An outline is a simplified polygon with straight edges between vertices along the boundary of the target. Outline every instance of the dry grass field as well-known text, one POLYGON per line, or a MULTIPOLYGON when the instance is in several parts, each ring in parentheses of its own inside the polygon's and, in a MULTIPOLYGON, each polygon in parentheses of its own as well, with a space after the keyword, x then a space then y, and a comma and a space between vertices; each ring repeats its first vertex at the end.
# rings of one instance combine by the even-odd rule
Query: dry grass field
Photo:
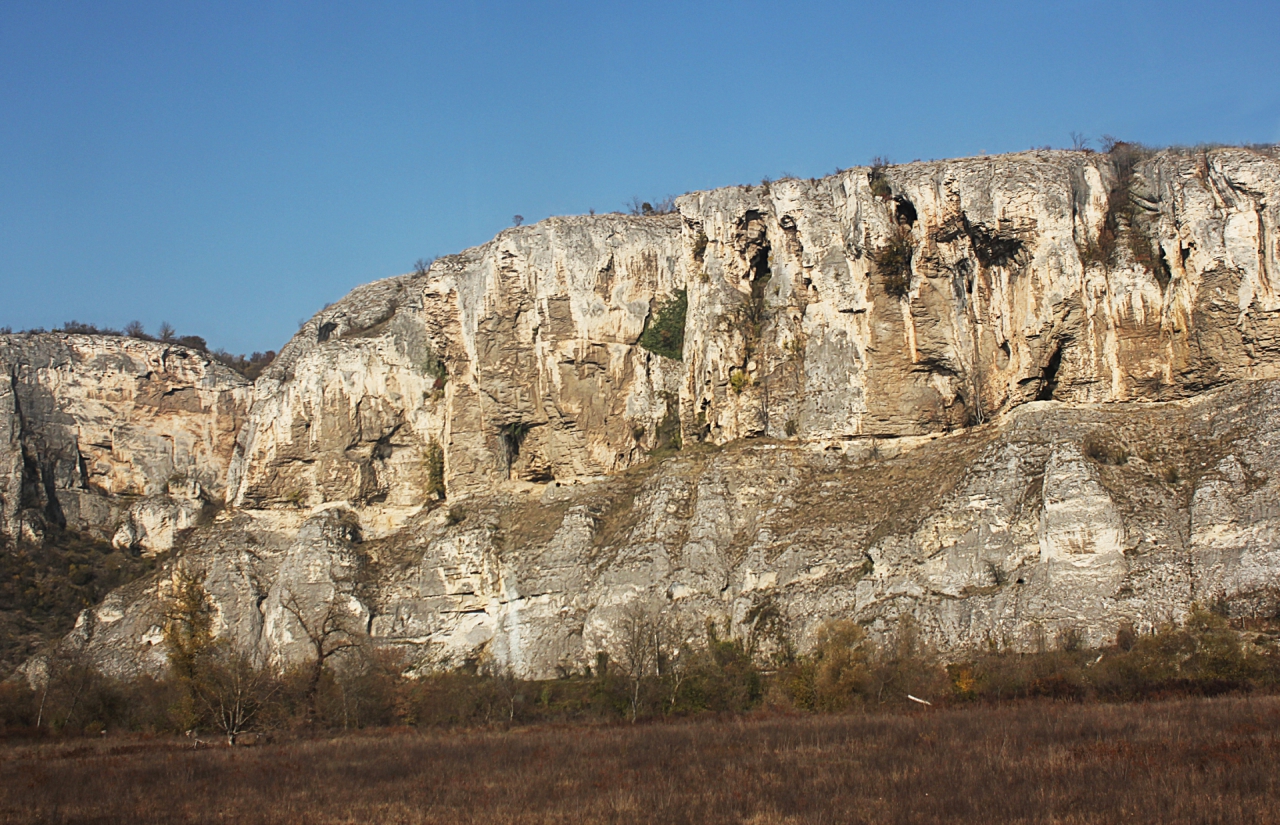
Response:
POLYGON ((430 732, 378 730, 331 739, 297 739, 245 747, 194 747, 184 738, 71 738, 0 745, 0 821, 16 823, 762 823, 1116 823, 1280 823, 1280 697, 1232 697, 1112 705, 1041 702, 877 714, 705 718, 682 722, 430 732))

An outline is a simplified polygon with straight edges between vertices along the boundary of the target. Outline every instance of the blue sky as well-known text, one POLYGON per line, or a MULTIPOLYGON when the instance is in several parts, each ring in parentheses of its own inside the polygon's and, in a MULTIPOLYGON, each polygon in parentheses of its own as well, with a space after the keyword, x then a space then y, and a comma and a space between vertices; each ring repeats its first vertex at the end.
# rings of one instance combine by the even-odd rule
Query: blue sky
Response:
POLYGON ((359 283, 408 271, 416 258, 450 253, 486 241, 521 213, 528 223, 552 215, 621 209, 634 194, 646 199, 789 174, 812 177, 884 155, 897 162, 1068 145, 1070 131, 1155 143, 1280 142, 1280 2, 736 3, 93 3, 4 1, 0 6, 0 327, 53 326, 70 319, 117 327, 137 318, 153 331, 162 321, 236 352, 279 348, 304 318, 359 283))

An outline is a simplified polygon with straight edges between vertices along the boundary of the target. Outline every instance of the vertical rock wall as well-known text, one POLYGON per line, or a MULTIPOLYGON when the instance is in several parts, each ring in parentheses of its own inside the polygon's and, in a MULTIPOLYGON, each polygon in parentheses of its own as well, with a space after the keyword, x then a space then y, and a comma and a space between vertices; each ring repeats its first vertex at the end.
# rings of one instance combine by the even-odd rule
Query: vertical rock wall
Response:
POLYGON ((0 533, 37 542, 50 526, 67 527, 153 550, 170 548, 176 531, 194 526, 203 505, 225 499, 227 471, 238 433, 248 411, 252 387, 237 374, 191 349, 129 338, 48 333, 0 336, 0 533))
POLYGON ((641 461, 665 418, 677 415, 680 366, 636 347, 655 297, 674 291, 684 280, 678 218, 559 218, 504 233, 487 245, 436 262, 426 275, 406 276, 361 288, 308 322, 258 384, 257 400, 233 470, 233 500, 240 506, 314 505, 328 500, 411 508, 429 498, 431 445, 438 445, 444 455, 444 477, 449 495, 478 492, 510 480, 542 481, 603 474, 641 461))
POLYGON ((1058 151, 845 171, 821 180, 789 180, 685 195, 673 216, 557 218, 503 233, 491 243, 436 262, 428 272, 364 286, 308 322, 263 381, 232 472, 232 499, 241 506, 316 504, 334 500, 411 507, 434 495, 428 453, 438 444, 448 493, 462 496, 512 480, 541 482, 593 476, 633 466, 671 432, 719 444, 749 436, 823 438, 918 435, 981 423, 1036 398, 1088 402, 1174 399, 1232 380, 1276 375, 1278 161, 1266 152, 1224 149, 1125 156, 1058 151), (657 304, 680 289, 688 292, 684 361, 663 358, 636 345, 657 304))

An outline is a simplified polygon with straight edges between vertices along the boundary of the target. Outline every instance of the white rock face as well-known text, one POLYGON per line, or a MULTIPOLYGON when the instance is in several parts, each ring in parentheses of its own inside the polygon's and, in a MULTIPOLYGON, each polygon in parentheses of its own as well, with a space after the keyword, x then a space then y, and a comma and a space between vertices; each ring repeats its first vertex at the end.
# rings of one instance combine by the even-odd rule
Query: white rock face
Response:
POLYGON ((1043 512, 1040 523, 1039 541, 1042 563, 1055 563, 1059 569, 1078 568, 1092 570, 1122 562, 1123 540, 1123 524, 1111 497, 1096 479, 1087 461, 1073 445, 1053 453, 1045 466, 1043 484, 1043 512))
POLYGON ((225 498, 227 472, 238 433, 249 409, 252 388, 239 375, 189 348, 122 337, 56 334, 0 335, 0 364, 7 378, 0 382, 0 538, 40 538, 51 525, 65 526, 154 551, 171 548, 175 532, 192 527, 204 502, 225 498))
MULTIPOLYGON (((417 514, 383 538, 360 535, 360 508, 229 512, 195 533, 177 564, 204 577, 225 633, 270 662, 306 661, 309 628, 329 614, 422 667, 455 666, 485 655, 528 676, 549 677, 590 664, 598 651, 616 650, 615 622, 634 603, 657 605, 697 629, 709 617, 764 651, 784 637, 803 647, 826 619, 852 618, 885 635, 909 614, 927 640, 945 652, 996 643, 1027 649, 1071 631, 1093 645, 1110 641, 1122 620, 1147 629, 1216 599, 1231 611, 1276 610, 1280 547, 1272 538, 1280 511, 1280 487, 1264 475, 1280 433, 1280 381, 1236 384, 1197 399, 1142 404, 1080 405, 1044 402, 1017 408, 994 423, 939 437, 821 442, 746 440, 721 449, 693 448, 642 468, 581 484, 512 486, 417 514), (1248 498, 1219 498, 1213 522, 1227 528, 1209 535, 1196 522, 1234 464, 1255 485, 1248 498), (1121 464, 1090 457, 1081 447, 1111 437, 1130 457, 1121 464)), ((151 662, 162 609, 155 590, 138 588, 130 600, 110 602, 109 617, 85 622, 103 664, 126 672, 151 662)))
POLYGON ((1226 381, 1277 376, 1277 159, 1242 149, 1202 154, 1160 153, 1139 164, 1130 189, 1145 215, 1105 264, 1087 253, 1106 229, 1108 196, 1117 176, 1106 155, 1050 152, 891 167, 882 172, 890 197, 875 195, 866 168, 815 181, 790 180, 684 196, 678 216, 559 218, 503 233, 489 244, 437 262, 428 273, 364 286, 308 322, 263 380, 232 471, 232 501, 239 506, 377 500, 389 506, 411 507, 422 500, 426 446, 435 441, 444 450, 446 486, 453 495, 489 490, 498 481, 588 478, 641 463, 667 423, 689 439, 721 444, 748 436, 819 438, 920 435, 984 421, 1036 397, 1087 402, 1176 399, 1226 381), (689 291, 683 363, 662 358, 635 346, 655 302, 681 289, 689 291), (904 294, 889 294, 875 256, 898 233, 914 249, 904 294), (1132 258, 1144 244, 1153 262, 1146 269, 1132 258))
POLYGON ((426 451, 433 442, 443 449, 447 487, 451 495, 487 490, 498 482, 598 475, 635 464, 655 441, 655 430, 677 405, 663 396, 677 391, 681 370, 636 346, 655 296, 672 292, 684 281, 678 218, 641 219, 606 216, 598 218, 559 218, 504 233, 491 243, 435 263, 427 276, 408 276, 363 287, 309 321, 258 384, 256 401, 232 471, 233 501, 237 506, 376 501, 392 508, 421 506, 428 480, 426 451))
MULTIPOLYGON (((854 618, 883 633, 908 614, 943 651, 999 642, 1026 646, 1067 630, 1101 643, 1123 619, 1145 627, 1218 599, 1234 610, 1262 610, 1275 602, 1277 493, 1266 468, 1276 461, 1280 328, 1280 164, 1274 152, 1223 149, 1138 156, 1131 172, 1111 155, 1049 151, 892 167, 685 195, 674 216, 557 218, 514 230, 418 273, 363 286, 307 323, 253 388, 222 389, 227 407, 248 412, 226 464, 204 461, 203 490, 223 493, 230 508, 179 546, 179 563, 205 577, 226 634, 275 665, 305 659, 307 628, 328 614, 427 667, 489 656, 529 676, 582 666, 611 645, 619 611, 638 601, 660 603, 697 626, 710 616, 766 648, 782 633, 803 644, 826 618, 854 618), (683 360, 664 358, 637 345, 657 303, 686 291, 683 360), (656 464, 649 451, 679 442, 685 450, 656 464)), ((154 667, 159 583, 81 631, 111 668, 154 667)), ((119 541, 160 548, 191 519, 171 493, 158 509, 118 507, 119 541)), ((12 447, 3 454, 12 478, 24 473, 12 447)), ((222 421, 203 400, 198 421, 222 421)), ((68 385, 41 378, 57 399, 68 385)))

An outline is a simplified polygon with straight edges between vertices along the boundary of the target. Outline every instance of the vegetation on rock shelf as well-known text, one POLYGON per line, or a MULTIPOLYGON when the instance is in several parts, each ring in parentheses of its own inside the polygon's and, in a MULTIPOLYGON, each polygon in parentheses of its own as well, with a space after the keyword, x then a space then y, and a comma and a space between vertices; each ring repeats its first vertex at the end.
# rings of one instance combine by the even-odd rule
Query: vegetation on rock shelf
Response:
POLYGON ((648 323, 639 340, 639 344, 645 349, 658 355, 676 360, 682 360, 687 308, 687 291, 681 288, 669 298, 659 302, 652 312, 648 323))
POLYGON ((901 298, 909 294, 911 283, 911 266, 914 250, 910 228, 896 223, 886 244, 871 253, 871 257, 883 279, 886 292, 891 296, 901 298))
POLYGON ((45 643, 70 631, 80 611, 100 601, 108 592, 154 570, 155 558, 143 558, 115 548, 110 544, 75 532, 53 530, 41 545, 23 543, 0 547, 0 678, 45 643))
POLYGON ((1135 192, 1137 164, 1153 154, 1152 150, 1140 144, 1122 141, 1106 136, 1103 147, 1113 166, 1115 178, 1107 197, 1107 208, 1103 223, 1096 238, 1085 245, 1080 255, 1086 264, 1109 266, 1117 265, 1122 242, 1132 261, 1153 275, 1163 288, 1171 278, 1168 265, 1146 225, 1150 218, 1146 215, 1135 192))
MULTIPOLYGON (((146 341, 172 344, 201 352, 253 382, 276 357, 276 351, 254 352, 248 356, 241 354, 237 355, 220 348, 211 350, 203 337, 195 335, 178 335, 172 326, 163 322, 156 335, 148 334, 140 321, 131 321, 122 330, 71 320, 52 330, 56 333, 113 337, 128 337, 146 341)), ((41 327, 19 330, 18 335, 43 334, 51 332, 41 327)), ((15 334, 9 327, 0 328, 0 334, 15 334)))
POLYGON ((709 242, 708 237, 702 229, 699 229, 697 236, 695 238, 692 251, 694 259, 699 263, 702 263, 705 257, 705 252, 709 242))
POLYGON ((669 196, 654 203, 646 201, 641 201, 639 197, 635 197, 626 205, 627 213, 633 216, 643 216, 650 217, 676 213, 675 196, 669 196))
POLYGON ((884 171, 890 164, 886 158, 877 157, 872 160, 871 168, 867 174, 871 192, 874 196, 883 200, 889 200, 892 196, 892 190, 886 177, 884 171))

